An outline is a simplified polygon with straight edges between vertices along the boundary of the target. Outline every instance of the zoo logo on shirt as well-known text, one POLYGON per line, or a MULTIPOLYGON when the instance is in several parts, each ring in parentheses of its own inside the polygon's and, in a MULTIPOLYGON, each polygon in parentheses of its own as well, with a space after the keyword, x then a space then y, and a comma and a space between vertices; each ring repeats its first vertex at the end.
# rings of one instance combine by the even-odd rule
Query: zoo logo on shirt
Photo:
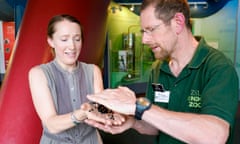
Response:
POLYGON ((194 90, 192 89, 190 93, 190 96, 188 96, 188 106, 191 108, 201 108, 201 99, 199 90, 194 90))

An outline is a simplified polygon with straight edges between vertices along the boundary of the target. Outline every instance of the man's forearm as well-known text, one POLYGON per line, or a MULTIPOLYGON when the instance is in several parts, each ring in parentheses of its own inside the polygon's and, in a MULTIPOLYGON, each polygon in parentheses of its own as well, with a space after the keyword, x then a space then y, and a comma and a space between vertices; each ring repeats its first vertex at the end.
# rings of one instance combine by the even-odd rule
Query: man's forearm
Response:
POLYGON ((150 110, 146 111, 143 115, 142 119, 155 127, 161 131, 187 143, 212 143, 210 144, 217 143, 225 143, 229 133, 229 124, 225 121, 215 116, 210 115, 196 114, 187 113, 175 112, 163 109, 153 105, 150 110))
POLYGON ((149 135, 157 135, 159 131, 157 130, 159 129, 157 129, 151 125, 141 120, 135 120, 135 123, 134 123, 132 128, 139 132, 139 133, 149 135))

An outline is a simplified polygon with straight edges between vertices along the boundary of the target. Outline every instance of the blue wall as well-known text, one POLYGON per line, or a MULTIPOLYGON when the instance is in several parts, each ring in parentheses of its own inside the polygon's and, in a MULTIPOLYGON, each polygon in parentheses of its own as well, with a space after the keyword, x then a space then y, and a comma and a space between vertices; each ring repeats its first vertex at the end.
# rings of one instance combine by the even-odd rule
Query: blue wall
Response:
POLYGON ((196 35, 200 35, 204 36, 207 42, 216 48, 220 50, 228 57, 234 62, 239 78, 240 76, 240 34, 239 30, 240 26, 239 15, 239 1, 237 0, 230 0, 221 10, 211 16, 199 19, 197 18, 193 19, 193 34, 196 35))

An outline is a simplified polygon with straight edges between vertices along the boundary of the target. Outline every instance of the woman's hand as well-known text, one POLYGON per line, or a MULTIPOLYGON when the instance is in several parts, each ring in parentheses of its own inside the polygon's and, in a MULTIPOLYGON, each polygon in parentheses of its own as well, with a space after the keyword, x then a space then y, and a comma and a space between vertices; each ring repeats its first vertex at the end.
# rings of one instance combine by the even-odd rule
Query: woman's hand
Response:
POLYGON ((82 103, 81 110, 83 110, 85 112, 87 120, 88 119, 93 120, 100 123, 107 125, 120 125, 125 121, 125 117, 122 115, 118 113, 116 113, 108 109, 102 105, 95 103, 84 103, 83 105, 82 103))

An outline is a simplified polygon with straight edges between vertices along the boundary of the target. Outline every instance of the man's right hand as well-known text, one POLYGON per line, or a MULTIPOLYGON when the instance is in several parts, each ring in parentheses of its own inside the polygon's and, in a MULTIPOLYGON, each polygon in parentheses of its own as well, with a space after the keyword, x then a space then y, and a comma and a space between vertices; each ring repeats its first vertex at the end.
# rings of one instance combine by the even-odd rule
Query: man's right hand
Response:
POLYGON ((99 93, 95 94, 87 95, 87 98, 92 101, 103 105, 112 110, 116 112, 121 113, 127 115, 133 115, 135 114, 136 104, 136 97, 134 92, 128 88, 126 87, 120 87, 116 89, 107 89, 99 93))
POLYGON ((89 119, 84 120, 84 122, 103 131, 109 133, 114 134, 118 134, 123 132, 131 128, 132 128, 136 121, 134 118, 135 117, 130 116, 126 116, 126 121, 121 124, 123 125, 107 125, 93 120, 89 119))

